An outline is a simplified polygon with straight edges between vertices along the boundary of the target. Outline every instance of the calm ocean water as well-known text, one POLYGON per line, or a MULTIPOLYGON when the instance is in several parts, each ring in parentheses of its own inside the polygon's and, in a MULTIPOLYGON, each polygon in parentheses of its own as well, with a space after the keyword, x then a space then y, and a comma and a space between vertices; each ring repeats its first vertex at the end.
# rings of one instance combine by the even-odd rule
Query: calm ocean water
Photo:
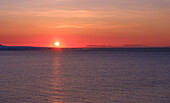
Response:
POLYGON ((56 51, 0 51, 0 103, 170 103, 170 52, 116 52, 94 51, 66 51, 62 52, 56 51))

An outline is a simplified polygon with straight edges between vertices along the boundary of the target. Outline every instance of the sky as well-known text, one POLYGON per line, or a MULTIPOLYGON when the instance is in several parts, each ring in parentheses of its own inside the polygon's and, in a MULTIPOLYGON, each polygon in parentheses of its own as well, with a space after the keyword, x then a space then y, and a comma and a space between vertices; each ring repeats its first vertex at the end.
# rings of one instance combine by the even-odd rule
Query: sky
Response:
POLYGON ((157 47, 160 46, 170 46, 170 0, 0 0, 0 44, 12 46, 26 46, 47 47, 51 47, 55 46, 55 42, 60 42, 60 47, 85 47, 88 45, 110 45, 116 47, 121 47, 124 45, 140 45, 157 47))

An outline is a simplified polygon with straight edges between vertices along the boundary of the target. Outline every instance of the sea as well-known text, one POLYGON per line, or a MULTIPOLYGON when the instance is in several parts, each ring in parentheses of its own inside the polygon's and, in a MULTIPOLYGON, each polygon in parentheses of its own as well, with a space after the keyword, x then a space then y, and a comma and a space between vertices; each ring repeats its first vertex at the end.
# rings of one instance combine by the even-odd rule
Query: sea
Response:
POLYGON ((159 51, 155 52, 149 51, 148 52, 142 51, 139 52, 135 51, 125 52, 127 51, 122 51, 92 50, 94 51, 86 50, 43 50, 13 50, 9 51, 0 51, 0 103, 170 103, 170 52, 163 52, 159 51))

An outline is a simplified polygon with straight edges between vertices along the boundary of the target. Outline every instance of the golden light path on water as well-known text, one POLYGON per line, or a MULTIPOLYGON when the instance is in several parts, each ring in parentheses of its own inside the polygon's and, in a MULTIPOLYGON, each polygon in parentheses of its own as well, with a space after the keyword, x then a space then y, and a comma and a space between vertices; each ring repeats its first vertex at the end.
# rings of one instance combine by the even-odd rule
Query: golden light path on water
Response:
POLYGON ((49 94, 51 94, 48 99, 49 102, 52 103, 50 102, 55 103, 63 103, 62 100, 64 93, 63 95, 62 88, 63 84, 62 83, 61 76, 61 72, 60 68, 61 70, 60 65, 59 56, 57 55, 55 55, 54 59, 55 57, 54 61, 51 73, 51 74, 50 78, 51 77, 49 81, 50 81, 50 88, 52 91, 51 90, 49 94))

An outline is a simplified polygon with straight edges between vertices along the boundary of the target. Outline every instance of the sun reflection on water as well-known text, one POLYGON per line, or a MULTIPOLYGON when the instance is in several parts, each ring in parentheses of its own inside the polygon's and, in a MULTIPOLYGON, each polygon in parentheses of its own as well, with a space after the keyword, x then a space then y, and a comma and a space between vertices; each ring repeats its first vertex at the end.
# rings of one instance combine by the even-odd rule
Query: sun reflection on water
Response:
POLYGON ((51 73, 50 83, 50 87, 49 88, 51 89, 50 94, 51 94, 48 99, 49 102, 52 103, 50 102, 55 103, 63 103, 62 100, 64 93, 63 95, 62 88, 62 84, 63 86, 61 78, 61 72, 60 65, 59 56, 57 55, 55 55, 55 58, 51 73))

